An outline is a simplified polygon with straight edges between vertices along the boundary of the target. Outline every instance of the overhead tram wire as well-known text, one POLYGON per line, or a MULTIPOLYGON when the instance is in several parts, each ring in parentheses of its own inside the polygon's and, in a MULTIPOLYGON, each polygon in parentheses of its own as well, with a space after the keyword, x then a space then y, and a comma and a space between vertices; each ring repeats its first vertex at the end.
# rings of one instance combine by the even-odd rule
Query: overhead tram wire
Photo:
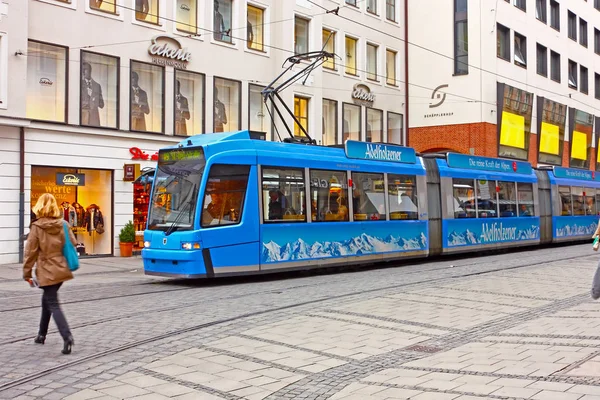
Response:
MULTIPOLYGON (((467 66, 488 74, 524 85, 528 87, 561 97, 568 98, 578 103, 600 112, 600 109, 590 104, 585 103, 571 96, 570 94, 560 93, 550 90, 532 85, 528 83, 509 77, 505 76, 478 66, 470 64, 466 64, 467 66)), ((401 38, 365 24, 339 14, 339 12, 335 13, 331 12, 340 18, 363 27, 367 28, 391 38, 413 46, 447 59, 454 60, 454 57, 439 52, 401 38)), ((328 10, 326 8, 316 3, 312 0, 305 0, 310 3, 324 10, 328 10)))

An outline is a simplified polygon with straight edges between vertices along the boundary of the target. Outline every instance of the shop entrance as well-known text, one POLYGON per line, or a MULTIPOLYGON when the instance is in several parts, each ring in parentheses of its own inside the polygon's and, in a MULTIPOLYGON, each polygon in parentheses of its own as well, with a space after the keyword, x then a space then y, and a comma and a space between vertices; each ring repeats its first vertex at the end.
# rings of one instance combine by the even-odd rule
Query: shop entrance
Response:
POLYGON ((39 197, 45 193, 53 194, 64 213, 64 219, 69 223, 77 240, 77 250, 81 256, 100 256, 113 254, 112 209, 113 178, 112 171, 88 169, 32 166, 31 179, 31 208, 35 205, 39 197))
POLYGON ((133 203, 134 207, 133 222, 136 233, 136 241, 133 250, 138 254, 144 247, 143 233, 146 228, 151 189, 155 172, 155 168, 145 168, 141 173, 141 174, 133 183, 134 188, 133 193, 133 203))

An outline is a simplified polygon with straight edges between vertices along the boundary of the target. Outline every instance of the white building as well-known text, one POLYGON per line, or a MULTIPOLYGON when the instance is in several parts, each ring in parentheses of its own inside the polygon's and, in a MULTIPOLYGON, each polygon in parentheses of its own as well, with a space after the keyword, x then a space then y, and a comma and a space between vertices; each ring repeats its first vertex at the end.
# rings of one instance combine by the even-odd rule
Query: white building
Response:
MULTIPOLYGON (((282 71, 282 62, 296 53, 325 49, 342 57, 317 68, 304 83, 299 82, 280 94, 311 136, 322 144, 337 144, 346 138, 403 143, 405 90, 401 80, 404 75, 404 23, 403 2, 397 0, 3 0, 0 27, 0 205, 0 264, 20 261, 20 235, 28 231, 31 204, 44 192, 52 192, 66 208, 65 216, 73 222, 79 239, 88 255, 118 255, 118 232, 126 222, 133 219, 138 230, 143 226, 147 187, 134 185, 125 174, 125 168, 152 168, 155 151, 192 134, 248 129, 265 132, 268 139, 278 140, 259 92, 282 71), (373 103, 352 98, 354 91, 374 94, 373 103), (73 205, 82 207, 82 213, 71 213, 73 205), (339 9, 339 16, 325 11, 339 9)), ((280 121, 276 126, 282 138, 288 134, 280 121)), ((285 121, 293 127, 291 116, 285 121)), ((304 61, 294 69, 307 65, 304 61)))
POLYGON ((600 116, 600 1, 594 0, 431 0, 426 8, 421 0, 409 0, 409 111, 409 145, 421 151, 448 150, 490 156, 501 156, 528 160, 534 164, 551 164, 600 170, 600 163, 595 163, 595 148, 598 135, 594 135, 594 116, 600 116))

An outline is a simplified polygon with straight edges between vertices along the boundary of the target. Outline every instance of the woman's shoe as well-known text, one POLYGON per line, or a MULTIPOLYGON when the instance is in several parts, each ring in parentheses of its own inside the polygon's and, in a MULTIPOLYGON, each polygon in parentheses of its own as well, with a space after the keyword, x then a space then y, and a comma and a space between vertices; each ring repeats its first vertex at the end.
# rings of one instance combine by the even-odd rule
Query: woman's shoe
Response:
POLYGON ((37 335, 35 339, 34 338, 34 342, 38 344, 42 344, 42 346, 45 342, 45 338, 47 337, 41 335, 37 335))
POLYGON ((74 340, 72 336, 68 336, 70 337, 64 341, 64 346, 62 352, 62 354, 70 354, 72 350, 72 346, 74 345, 74 340))

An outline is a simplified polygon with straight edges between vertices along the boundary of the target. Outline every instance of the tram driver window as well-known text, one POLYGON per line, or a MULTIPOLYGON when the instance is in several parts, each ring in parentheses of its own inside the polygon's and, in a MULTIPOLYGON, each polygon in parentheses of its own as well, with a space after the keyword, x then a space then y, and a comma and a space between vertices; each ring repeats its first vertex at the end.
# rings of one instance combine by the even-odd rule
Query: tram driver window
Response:
POLYGON ((571 188, 567 186, 559 186, 558 189, 561 201, 561 215, 565 216, 569 216, 573 214, 572 212, 571 197, 571 188))
POLYGON ((518 217, 529 217, 535 216, 534 202, 533 193, 533 185, 529 183, 517 183, 518 207, 518 217))
POLYGON ((310 175, 311 217, 313 221, 321 222, 322 221, 332 222, 337 221, 349 221, 348 196, 348 184, 347 173, 343 171, 311 170, 310 175))
POLYGON ((516 182, 498 182, 498 189, 499 187, 498 196, 499 207, 500 213, 500 217, 516 217, 518 214, 517 210, 516 197, 516 182))
POLYGON ((474 193, 474 180, 470 179, 453 179, 453 200, 454 218, 476 218, 475 200, 474 193))
POLYGON ((353 212, 354 221, 360 221, 369 220, 373 221, 386 219, 384 184, 384 175, 376 173, 352 173, 353 190, 352 192, 353 212))
POLYGON ((496 190, 496 182, 483 179, 476 179, 477 191, 477 210, 478 218, 494 218, 498 216, 496 190))
POLYGON ((407 219, 418 219, 418 206, 416 184, 416 176, 388 174, 388 195, 390 211, 390 220, 407 219))
POLYGON ((204 197, 201 223, 203 227, 208 227, 224 225, 238 224, 241 219, 249 175, 250 167, 243 165, 229 165, 215 164, 211 168, 204 197))
POLYGON ((596 215, 596 190, 592 188, 585 188, 585 207, 586 215, 596 215))
POLYGON ((304 169, 292 169, 263 167, 262 174, 263 212, 265 222, 306 222, 304 169))
POLYGON ((582 187, 572 187, 571 190, 572 195, 573 215, 580 216, 585 214, 585 203, 583 194, 584 190, 582 187))

